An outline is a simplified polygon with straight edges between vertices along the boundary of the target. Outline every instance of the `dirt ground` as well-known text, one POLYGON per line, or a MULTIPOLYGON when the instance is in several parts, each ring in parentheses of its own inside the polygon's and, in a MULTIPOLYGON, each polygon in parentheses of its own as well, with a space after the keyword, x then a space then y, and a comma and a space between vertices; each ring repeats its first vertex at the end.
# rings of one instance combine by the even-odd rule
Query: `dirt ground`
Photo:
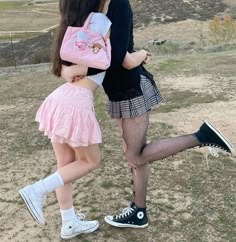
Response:
MULTIPOLYGON (((95 171, 74 184, 74 204, 75 208, 85 213, 88 219, 99 219, 100 227, 95 233, 80 236, 70 241, 93 242, 145 242, 236 242, 235 222, 236 218, 236 160, 222 153, 218 158, 210 156, 207 149, 192 149, 152 164, 147 201, 147 206, 149 218, 149 227, 143 230, 121 229, 111 227, 104 222, 104 216, 127 206, 132 198, 129 167, 123 157, 121 150, 119 131, 106 114, 106 97, 101 89, 96 98, 95 106, 98 119, 101 125, 103 136, 102 152, 103 158, 100 167, 95 171)), ((20 199, 17 192, 19 188, 36 180, 46 176, 55 170, 56 163, 50 143, 38 130, 38 126, 34 121, 35 113, 43 99, 57 86, 63 82, 55 78, 49 73, 35 72, 22 75, 6 76, 0 77, 0 210, 0 241, 23 242, 31 241, 38 242, 60 241, 60 215, 55 194, 50 194, 46 202, 45 209, 46 226, 41 226, 32 220, 20 199)), ((212 121, 236 147, 236 50, 224 51, 226 52, 155 57, 147 68, 154 73, 158 85, 165 99, 164 103, 152 112, 148 134, 148 142, 165 137, 170 137, 194 132, 206 118, 212 121)), ((165 33, 158 31, 158 36, 166 35, 169 29, 173 39, 190 40, 190 34, 183 37, 186 30, 185 26, 194 29, 199 22, 184 21, 176 24, 171 23, 159 28, 167 29, 165 33), (177 26, 181 26, 182 34, 177 26)), ((138 41, 144 41, 138 31, 135 33, 138 41)))

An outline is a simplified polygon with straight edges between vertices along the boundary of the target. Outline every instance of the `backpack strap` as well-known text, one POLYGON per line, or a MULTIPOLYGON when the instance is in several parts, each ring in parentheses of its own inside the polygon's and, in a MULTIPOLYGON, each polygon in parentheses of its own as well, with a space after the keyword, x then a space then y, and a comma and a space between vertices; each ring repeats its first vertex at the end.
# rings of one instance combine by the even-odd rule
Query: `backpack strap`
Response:
POLYGON ((91 19, 93 15, 93 12, 91 12, 87 18, 83 26, 83 29, 88 29, 91 19))

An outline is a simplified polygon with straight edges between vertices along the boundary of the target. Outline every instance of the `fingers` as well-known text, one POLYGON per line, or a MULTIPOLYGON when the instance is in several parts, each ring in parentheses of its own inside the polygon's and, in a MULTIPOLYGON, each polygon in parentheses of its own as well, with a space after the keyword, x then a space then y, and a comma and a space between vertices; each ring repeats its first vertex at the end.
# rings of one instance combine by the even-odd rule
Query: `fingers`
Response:
POLYGON ((146 56, 151 56, 151 53, 148 51, 143 49, 142 52, 143 50, 146 54, 146 56))
POLYGON ((85 77, 86 76, 77 76, 73 77, 73 78, 72 82, 76 82, 79 81, 85 77))
POLYGON ((145 64, 149 63, 149 62, 151 59, 151 53, 145 50, 142 51, 145 51, 146 56, 143 62, 143 64, 145 64))
POLYGON ((132 168, 136 169, 137 167, 138 166, 131 162, 128 162, 128 165, 132 168))
POLYGON ((144 61, 143 60, 143 64, 145 64, 149 63, 151 59, 150 55, 147 55, 144 61))
POLYGON ((147 51, 146 52, 147 56, 151 56, 151 53, 147 51))

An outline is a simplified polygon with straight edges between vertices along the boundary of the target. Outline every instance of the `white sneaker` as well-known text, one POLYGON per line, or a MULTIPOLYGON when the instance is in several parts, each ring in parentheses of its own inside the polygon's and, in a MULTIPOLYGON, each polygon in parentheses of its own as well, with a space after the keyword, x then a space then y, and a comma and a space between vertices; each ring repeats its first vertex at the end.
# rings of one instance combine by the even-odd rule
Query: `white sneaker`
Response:
POLYGON ((46 197, 45 193, 42 193, 41 190, 40 185, 40 181, 32 185, 29 185, 19 190, 19 193, 32 217, 40 224, 45 224, 45 220, 43 214, 43 210, 42 212, 44 202, 46 197))
POLYGON ((85 215, 81 213, 77 213, 75 216, 74 220, 67 223, 62 226, 61 231, 61 238, 66 240, 67 239, 71 239, 75 237, 80 234, 85 233, 90 233, 96 230, 99 226, 99 222, 96 220, 91 221, 81 220, 85 218, 85 215))

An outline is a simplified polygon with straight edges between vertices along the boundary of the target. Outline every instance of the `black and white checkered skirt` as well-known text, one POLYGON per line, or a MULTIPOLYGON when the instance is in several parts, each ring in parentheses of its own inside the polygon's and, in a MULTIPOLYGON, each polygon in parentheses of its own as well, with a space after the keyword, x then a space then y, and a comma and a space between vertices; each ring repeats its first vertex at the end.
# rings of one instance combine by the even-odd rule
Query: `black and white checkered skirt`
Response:
POLYGON ((162 101, 162 97, 154 81, 151 81, 150 79, 143 75, 141 75, 141 77, 140 86, 143 93, 143 95, 131 99, 120 101, 108 101, 108 112, 112 119, 113 118, 131 118, 139 116, 151 110, 151 109, 154 105, 158 104, 162 101))

